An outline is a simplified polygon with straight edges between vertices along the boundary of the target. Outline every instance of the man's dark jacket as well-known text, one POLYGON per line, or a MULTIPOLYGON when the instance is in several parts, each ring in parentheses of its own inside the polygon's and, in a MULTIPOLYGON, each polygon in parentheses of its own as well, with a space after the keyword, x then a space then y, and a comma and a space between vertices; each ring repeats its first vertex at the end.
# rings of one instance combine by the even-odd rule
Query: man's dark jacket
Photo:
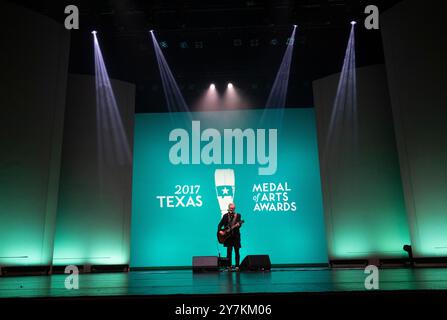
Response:
MULTIPOLYGON (((239 227, 237 227, 233 229, 231 236, 230 236, 225 240, 224 245, 225 247, 232 246, 240 248, 241 246, 241 240, 239 227)), ((226 228, 230 226, 231 220, 230 215, 231 214, 228 213, 224 214, 218 226, 218 230, 221 230, 226 228)), ((235 223, 240 222, 241 220, 241 215, 237 213, 234 214, 238 215, 236 217, 235 223)))

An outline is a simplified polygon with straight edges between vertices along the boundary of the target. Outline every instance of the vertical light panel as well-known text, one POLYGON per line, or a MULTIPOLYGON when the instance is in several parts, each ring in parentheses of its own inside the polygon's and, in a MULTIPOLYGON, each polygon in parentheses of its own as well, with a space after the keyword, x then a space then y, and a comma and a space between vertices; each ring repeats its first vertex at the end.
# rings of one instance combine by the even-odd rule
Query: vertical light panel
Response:
MULTIPOLYGON (((132 169, 130 164, 125 162, 125 153, 117 154, 118 142, 110 131, 111 136, 103 139, 97 139, 102 129, 112 124, 96 118, 107 111, 97 112, 95 77, 70 74, 67 89, 67 101, 62 158, 60 189, 53 263, 57 265, 78 264, 129 264, 129 240, 131 197, 131 181, 132 169)), ((132 84, 109 79, 110 86, 113 87, 116 104, 124 132, 129 138, 133 133, 133 119, 135 88, 132 84)), ((128 137, 130 151, 133 145, 128 137)))
MULTIPOLYGON (((353 124, 346 121, 347 117, 342 117, 344 125, 337 124, 342 128, 332 132, 330 138, 332 142, 327 142, 336 97, 340 73, 314 81, 313 87, 317 121, 319 150, 326 226, 330 259, 391 258, 403 257, 407 255, 401 248, 410 241, 394 134, 394 130, 385 70, 383 65, 357 68, 357 122, 356 139, 352 139, 353 124)), ((349 113, 350 107, 343 110, 349 113)))
POLYGON ((426 257, 447 256, 447 103, 446 79, 447 75, 447 43, 445 39, 446 31, 444 13, 445 11, 440 1, 429 1, 422 6, 418 1, 411 0, 400 3, 381 16, 381 28, 394 121, 407 209, 410 226, 414 257, 426 257), (415 21, 424 21, 416 24, 415 21))
POLYGON ((65 94, 69 49, 69 32, 61 25, 43 16, 0 1, 0 9, 4 14, 0 31, 2 46, 0 53, 0 81, 2 85, 0 97, 0 266, 50 265, 52 260, 54 232, 57 204, 61 148, 65 103, 65 94))

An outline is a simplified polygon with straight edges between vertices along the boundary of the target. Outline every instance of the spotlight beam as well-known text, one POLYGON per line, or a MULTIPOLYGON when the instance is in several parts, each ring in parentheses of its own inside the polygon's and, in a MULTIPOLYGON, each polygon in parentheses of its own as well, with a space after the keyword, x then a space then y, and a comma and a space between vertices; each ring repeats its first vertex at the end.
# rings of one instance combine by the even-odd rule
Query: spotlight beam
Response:
MULTIPOLYGON (((266 110, 272 108, 280 109, 275 113, 276 121, 280 123, 282 122, 283 114, 286 103, 287 92, 291 65, 292 61, 293 54, 294 42, 297 25, 293 25, 293 30, 288 42, 286 50, 282 59, 281 64, 278 70, 272 87, 270 92, 265 106, 266 110)), ((266 117, 266 113, 264 112, 262 116, 261 121, 262 123, 266 117)))
POLYGON ((166 101, 168 110, 171 112, 189 112, 189 109, 180 90, 169 66, 160 47, 152 29, 150 33, 154 48, 161 78, 166 101))
POLYGON ((277 73, 274 83, 268 97, 266 105, 267 108, 285 108, 290 69, 293 53, 294 42, 296 29, 296 25, 294 25, 293 31, 289 39, 290 39, 288 44, 280 66, 277 73))
POLYGON ((197 101, 195 101, 193 105, 195 110, 204 111, 218 110, 220 105, 221 101, 218 91, 215 84, 211 83, 208 88, 204 91, 203 92, 197 101))
POLYGON ((230 110, 241 109, 245 108, 248 104, 248 100, 244 96, 242 90, 238 89, 233 83, 229 82, 227 85, 222 101, 223 108, 226 110, 230 110))
POLYGON ((342 69, 333 106, 325 144, 325 155, 326 159, 330 159, 330 154, 337 149, 341 154, 343 152, 338 145, 338 141, 335 141, 335 137, 341 137, 343 140, 343 145, 347 148, 352 148, 358 146, 358 131, 357 108, 357 94, 356 71, 355 48, 355 23, 351 23, 351 30, 346 50, 342 69))
POLYGON ((106 166, 131 165, 131 152, 127 134, 124 128, 122 118, 116 100, 97 37, 97 32, 93 30, 94 49, 95 71, 96 104, 98 156, 98 169, 101 186, 104 182, 103 172, 106 166))

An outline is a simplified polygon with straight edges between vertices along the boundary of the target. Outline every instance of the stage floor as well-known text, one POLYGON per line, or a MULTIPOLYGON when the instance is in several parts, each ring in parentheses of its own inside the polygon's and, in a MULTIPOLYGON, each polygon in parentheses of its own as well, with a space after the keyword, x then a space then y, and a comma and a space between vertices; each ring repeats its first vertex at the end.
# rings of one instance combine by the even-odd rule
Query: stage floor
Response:
MULTIPOLYGON (((366 275, 362 269, 296 268, 287 268, 283 269, 273 269, 269 272, 227 272, 194 274, 191 270, 171 271, 134 271, 127 273, 102 273, 80 274, 79 279, 79 290, 66 290, 64 284, 66 275, 62 274, 43 276, 0 277, 0 298, 41 298, 74 297, 149 296, 190 295, 255 294, 304 293, 365 292, 364 282, 366 275)), ((399 269, 380 269, 379 278, 379 291, 447 290, 447 268, 426 268, 406 269, 399 269)))

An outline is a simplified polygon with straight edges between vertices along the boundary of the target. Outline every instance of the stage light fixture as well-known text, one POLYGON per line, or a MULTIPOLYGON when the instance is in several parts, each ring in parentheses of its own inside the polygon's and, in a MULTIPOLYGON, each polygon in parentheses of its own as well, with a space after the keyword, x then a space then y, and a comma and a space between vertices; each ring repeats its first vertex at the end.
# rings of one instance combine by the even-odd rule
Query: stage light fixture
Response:
POLYGON ((238 46, 242 46, 242 40, 240 39, 234 39, 233 42, 233 46, 238 47, 238 46))
POLYGON ((250 45, 251 47, 255 47, 259 46, 259 40, 257 39, 251 39, 250 41, 250 45))
POLYGON ((151 33, 153 33, 155 31, 152 29, 148 31, 151 33))
POLYGON ((403 250, 407 252, 409 259, 410 264, 413 266, 414 264, 412 249, 412 246, 410 245, 404 245, 403 248, 403 250))
POLYGON ((295 38, 294 40, 294 37, 289 37, 288 39, 287 37, 286 44, 288 46, 293 46, 295 38))
POLYGON ((216 88, 214 83, 210 84, 210 89, 215 90, 216 88))
POLYGON ((221 101, 221 106, 222 106, 224 110, 232 110, 241 109, 245 108, 248 104, 248 102, 242 94, 241 90, 238 89, 241 87, 236 87, 233 83, 229 82, 228 83, 221 101))
POLYGON ((94 29, 91 33, 94 35, 98 34, 97 33, 96 29, 95 31, 94 29))
POLYGON ((350 22, 351 25, 355 25, 357 22, 353 20, 353 21, 350 22))
POLYGON ((297 25, 295 24, 292 26, 295 28, 297 28, 297 25))

